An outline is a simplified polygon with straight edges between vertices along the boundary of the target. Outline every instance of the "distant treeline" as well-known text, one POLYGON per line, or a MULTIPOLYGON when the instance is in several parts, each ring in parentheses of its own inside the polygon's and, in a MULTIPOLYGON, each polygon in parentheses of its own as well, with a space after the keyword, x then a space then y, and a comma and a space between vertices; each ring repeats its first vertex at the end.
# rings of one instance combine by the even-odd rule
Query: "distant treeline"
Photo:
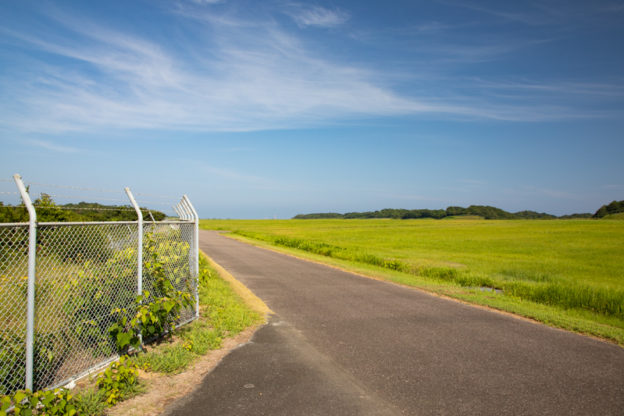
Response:
MULTIPOLYGON (((82 202, 75 204, 71 204, 57 205, 48 194, 41 194, 41 197, 32 202, 36 206, 37 222, 76 222, 99 221, 137 221, 137 214, 131 206, 104 205, 97 203, 82 202)), ((29 216, 26 208, 23 204, 17 205, 6 205, 0 201, 0 223, 16 223, 29 221, 29 216)), ((156 221, 161 221, 167 216, 159 211, 149 210, 156 221)), ((147 209, 142 209, 144 219, 151 220, 147 209)))
POLYGON ((376 211, 358 212, 352 212, 343 214, 337 213, 324 213, 302 214, 296 215, 293 219, 331 219, 333 218, 352 219, 389 218, 394 219, 407 219, 428 218, 441 219, 446 217, 467 216, 477 216, 487 219, 552 219, 591 218, 593 214, 585 213, 566 215, 559 217, 545 213, 540 213, 533 211, 523 211, 512 213, 492 206, 472 205, 466 208, 457 206, 452 206, 445 209, 432 210, 428 209, 416 209, 412 210, 404 209, 384 209, 376 211))

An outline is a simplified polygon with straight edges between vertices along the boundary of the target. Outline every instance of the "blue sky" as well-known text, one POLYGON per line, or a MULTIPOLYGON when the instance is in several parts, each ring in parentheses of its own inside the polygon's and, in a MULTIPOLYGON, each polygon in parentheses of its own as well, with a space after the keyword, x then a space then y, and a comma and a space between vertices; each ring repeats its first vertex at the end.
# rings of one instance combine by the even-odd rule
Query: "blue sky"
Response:
POLYGON ((85 1, 1 1, 0 11, 0 198, 12 203, 10 176, 17 171, 38 192, 54 193, 59 202, 123 200, 123 196, 96 190, 120 190, 127 185, 140 194, 139 203, 166 210, 182 194, 187 193, 203 218, 288 218, 298 213, 360 211, 387 208, 444 208, 450 205, 491 204, 513 212, 528 209, 560 214, 595 211, 600 205, 624 197, 624 2, 618 1, 330 1, 177 1, 85 1))

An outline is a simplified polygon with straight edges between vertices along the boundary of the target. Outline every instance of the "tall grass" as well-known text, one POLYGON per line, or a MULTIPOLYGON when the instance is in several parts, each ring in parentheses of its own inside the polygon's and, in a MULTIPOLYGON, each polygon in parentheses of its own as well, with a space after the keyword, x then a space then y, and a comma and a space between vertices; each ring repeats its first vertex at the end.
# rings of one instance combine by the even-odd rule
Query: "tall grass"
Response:
POLYGON ((525 274, 515 272, 515 279, 508 281, 494 277, 477 275, 468 270, 449 267, 415 266, 409 263, 392 258, 386 258, 373 254, 359 251, 322 242, 239 230, 234 233, 242 236, 268 242, 275 245, 293 248, 316 254, 339 259, 357 262, 425 277, 453 282, 465 287, 487 287, 502 290, 505 295, 517 297, 539 303, 567 308, 578 308, 624 319, 624 290, 600 288, 577 283, 557 282, 547 282, 548 278, 542 275, 539 281, 526 282, 518 279, 525 279, 525 274))

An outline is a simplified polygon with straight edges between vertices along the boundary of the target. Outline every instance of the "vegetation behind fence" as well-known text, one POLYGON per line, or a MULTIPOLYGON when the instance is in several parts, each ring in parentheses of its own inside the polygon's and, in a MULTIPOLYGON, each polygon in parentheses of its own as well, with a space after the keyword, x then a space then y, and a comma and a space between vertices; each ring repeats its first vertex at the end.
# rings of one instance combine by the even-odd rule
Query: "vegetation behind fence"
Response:
MULTIPOLYGON (((138 221, 26 223, 0 224, 0 356, 0 395, 7 395, 26 387, 36 390, 60 386, 116 359, 121 351, 112 330, 117 322, 134 317, 143 304, 153 304, 155 299, 166 309, 171 304, 169 300, 178 294, 186 300, 197 299, 197 220, 186 215, 180 220, 143 223, 142 218, 138 221), (28 300, 30 278, 34 283, 34 315, 32 335, 28 335, 28 300), (31 250, 29 241, 33 224, 36 235, 35 251, 31 250), (29 255, 34 257, 34 273, 29 273, 29 255), (32 367, 29 384, 29 359, 32 367)), ((181 324, 194 319, 198 313, 196 303, 188 300, 175 314, 176 323, 181 324)), ((165 326, 156 331, 148 321, 136 326, 146 342, 151 336, 169 328, 165 326)))

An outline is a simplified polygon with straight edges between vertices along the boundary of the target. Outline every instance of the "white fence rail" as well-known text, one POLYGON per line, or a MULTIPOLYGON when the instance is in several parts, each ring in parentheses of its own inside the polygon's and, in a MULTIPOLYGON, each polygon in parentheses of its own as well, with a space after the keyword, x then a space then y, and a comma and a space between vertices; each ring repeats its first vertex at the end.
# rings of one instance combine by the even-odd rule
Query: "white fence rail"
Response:
POLYGON ((173 209, 181 215, 178 221, 144 221, 142 213, 130 190, 124 189, 138 216, 137 221, 81 222, 37 222, 36 211, 18 174, 13 178, 29 213, 30 223, 0 223, 0 396, 23 388, 36 389, 51 388, 63 385, 109 363, 118 357, 115 344, 107 330, 117 318, 113 311, 125 308, 130 315, 135 307, 135 296, 146 291, 154 293, 155 276, 151 272, 154 262, 159 263, 176 289, 190 293, 195 299, 194 305, 183 312, 178 325, 189 322, 198 316, 198 216, 186 194, 173 209))

